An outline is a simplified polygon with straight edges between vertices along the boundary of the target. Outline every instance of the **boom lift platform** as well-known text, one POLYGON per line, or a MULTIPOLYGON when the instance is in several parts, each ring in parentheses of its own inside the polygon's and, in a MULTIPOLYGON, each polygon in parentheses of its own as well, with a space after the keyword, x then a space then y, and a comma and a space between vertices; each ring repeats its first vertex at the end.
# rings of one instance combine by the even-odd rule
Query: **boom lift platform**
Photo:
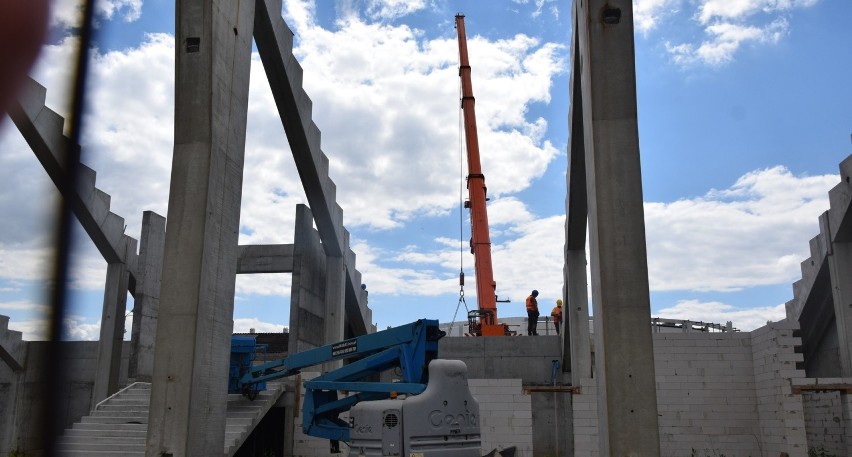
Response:
POLYGON ((331 440, 331 452, 339 452, 339 440, 349 443, 356 455, 372 456, 415 455, 426 457, 450 456, 471 457, 480 455, 479 409, 467 386, 466 365, 460 361, 438 360, 438 340, 446 334, 439 329, 437 320, 422 319, 409 324, 319 347, 270 362, 252 365, 251 357, 244 357, 244 340, 232 339, 232 365, 236 355, 236 369, 232 369, 229 381, 229 393, 241 393, 251 398, 266 387, 264 382, 297 374, 305 368, 336 360, 349 360, 347 364, 303 383, 305 390, 302 409, 304 434, 331 440), (373 382, 365 380, 392 369, 400 379, 393 382, 373 382), (340 418, 340 414, 350 411, 348 422, 340 418), (341 391, 349 392, 348 396, 338 397, 341 391))

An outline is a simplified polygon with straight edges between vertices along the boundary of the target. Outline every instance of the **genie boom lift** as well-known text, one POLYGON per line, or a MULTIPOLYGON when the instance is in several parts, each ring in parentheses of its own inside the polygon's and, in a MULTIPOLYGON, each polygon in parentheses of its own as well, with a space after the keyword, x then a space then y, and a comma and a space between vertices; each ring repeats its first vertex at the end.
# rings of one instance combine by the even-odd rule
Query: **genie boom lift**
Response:
POLYGON ((245 357, 245 340, 236 336, 232 342, 232 367, 229 382, 229 393, 241 393, 253 399, 268 381, 294 375, 306 368, 335 360, 348 360, 347 364, 303 383, 305 390, 303 402, 303 430, 305 434, 330 440, 332 453, 339 453, 339 441, 349 443, 351 456, 479 457, 480 450, 479 408, 467 385, 467 366, 462 361, 438 359, 438 340, 446 334, 438 328, 438 321, 421 319, 413 323, 319 347, 270 362, 252 365, 252 357, 245 357), (375 382, 367 379, 374 379, 391 369, 399 379, 392 382, 375 382), (341 419, 340 414, 349 411, 349 421, 341 419), (348 396, 340 396, 340 392, 348 392, 348 396))

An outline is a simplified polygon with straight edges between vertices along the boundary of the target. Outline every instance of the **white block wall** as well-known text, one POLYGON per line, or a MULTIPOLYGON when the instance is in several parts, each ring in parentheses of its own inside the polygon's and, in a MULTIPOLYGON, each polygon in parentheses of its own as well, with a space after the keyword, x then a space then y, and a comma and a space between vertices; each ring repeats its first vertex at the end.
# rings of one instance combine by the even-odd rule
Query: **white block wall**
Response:
POLYGON ((599 452, 597 390, 594 379, 586 378, 579 381, 580 393, 573 395, 573 416, 575 457, 599 457, 599 452))
POLYGON ((828 392, 807 392, 802 394, 806 433, 809 447, 816 448, 820 446, 828 452, 835 455, 845 455, 846 451, 845 438, 845 428, 843 422, 843 414, 840 391, 830 391, 828 392))
POLYGON ((751 332, 753 353, 754 373, 762 450, 764 455, 773 456, 786 452, 790 457, 807 457, 807 444, 802 396, 792 394, 792 378, 804 378, 804 370, 796 370, 796 362, 803 361, 802 354, 794 353, 794 346, 801 345, 801 339, 793 336, 793 332, 799 325, 782 322, 772 323, 751 332))
MULTIPOLYGON (((662 457, 679 457, 691 455, 694 448, 697 455, 724 455, 728 457, 775 457, 785 452, 791 457, 807 457, 804 411, 801 395, 792 395, 792 380, 805 377, 803 371, 794 369, 803 356, 794 352, 794 347, 802 343, 791 335, 796 326, 783 322, 771 324, 749 333, 659 333, 653 335, 661 450, 662 457)), ((598 457, 597 398, 594 379, 582 379, 579 383, 582 392, 573 396, 575 457, 598 457)), ((840 399, 845 421, 852 424, 852 397, 840 399)))
POLYGON ((738 456, 758 455, 758 444, 755 437, 758 433, 757 406, 753 368, 751 339, 748 333, 663 333, 654 335, 655 360, 661 453, 665 456, 689 456, 694 448, 700 454, 738 456))
POLYGON ((472 394, 478 401, 480 410, 480 423, 482 439, 482 451, 483 455, 495 449, 500 450, 514 446, 518 449, 515 455, 519 457, 533 457, 531 396, 523 393, 522 383, 521 379, 470 379, 468 383, 472 394))

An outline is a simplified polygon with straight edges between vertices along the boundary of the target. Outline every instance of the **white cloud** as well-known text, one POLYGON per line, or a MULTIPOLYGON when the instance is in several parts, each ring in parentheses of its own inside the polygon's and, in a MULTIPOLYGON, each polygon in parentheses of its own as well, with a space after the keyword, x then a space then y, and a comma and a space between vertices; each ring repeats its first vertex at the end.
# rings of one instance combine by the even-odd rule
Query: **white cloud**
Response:
POLYGON ((787 12, 793 9, 810 7, 815 5, 820 0, 703 0, 698 8, 697 17, 701 24, 707 24, 717 20, 744 20, 759 13, 770 14, 775 14, 787 12))
POLYGON ((26 341, 43 341, 47 339, 48 331, 48 321, 45 319, 36 319, 32 320, 10 320, 9 327, 12 330, 22 332, 22 339, 26 341))
POLYGON ((371 19, 388 20, 396 19, 418 11, 427 7, 427 2, 423 0, 368 0, 366 8, 366 13, 371 19))
POLYGON ((789 34, 791 29, 790 20, 794 11, 815 6, 819 0, 702 0, 698 2, 686 2, 682 0, 636 0, 634 6, 634 22, 637 30, 648 36, 652 30, 662 36, 662 44, 674 63, 685 67, 700 65, 719 67, 730 63, 745 45, 768 45, 777 43, 789 34), (683 38, 692 35, 690 28, 698 26, 703 35, 703 39, 683 38), (675 39, 671 37, 675 32, 680 36, 675 39))
POLYGON ((702 302, 698 300, 681 300, 672 307, 661 309, 654 313, 655 317, 716 323, 724 325, 727 321, 731 321, 734 327, 743 331, 751 331, 765 325, 769 321, 778 321, 785 318, 785 305, 781 304, 774 306, 758 306, 746 308, 737 308, 731 305, 715 301, 707 302, 702 302))
MULTIPOLYGON (((300 2, 288 2, 286 12, 301 39, 295 51, 307 75, 304 87, 313 100, 313 119, 324 132, 322 146, 330 160, 330 173, 336 184, 347 227, 363 225, 381 229, 399 227, 417 214, 446 214, 456 203, 459 148, 457 44, 455 39, 425 39, 422 32, 404 25, 394 26, 366 23, 353 16, 340 21, 333 32, 316 26, 309 6, 300 2)), ((542 120, 528 120, 525 115, 531 103, 549 103, 549 90, 555 76, 563 71, 561 47, 521 35, 493 43, 477 37, 469 40, 483 168, 493 195, 526 189, 532 179, 540 176, 559 151, 541 136, 547 124, 542 120)))
MULTIPOLYGON (((112 19, 117 16, 126 22, 133 22, 139 19, 141 15, 143 0, 99 0, 95 2, 95 10, 96 18, 100 18, 108 20, 112 19)), ((82 26, 82 21, 84 2, 80 0, 60 0, 51 2, 51 25, 66 28, 73 28, 82 26)))
POLYGON ((646 33, 658 27, 665 18, 672 15, 678 11, 680 0, 635 0, 633 6, 634 24, 636 29, 642 33, 646 33))
POLYGON ((729 189, 708 192, 706 196, 667 203, 645 203, 650 288, 655 291, 688 290, 715 291, 738 290, 748 287, 791 282, 799 275, 798 264, 808 256, 808 240, 818 233, 818 215, 828 208, 827 190, 837 183, 837 176, 796 177, 782 166, 745 174, 729 189))
MULTIPOLYGON (((705 196, 668 203, 646 202, 645 211, 650 291, 736 291, 756 286, 790 284, 800 276, 799 265, 808 255, 808 240, 818 233, 818 216, 828 208, 827 190, 838 183, 836 175, 796 177, 782 166, 746 173, 731 188, 709 191, 705 196)), ((505 227, 500 233, 507 236, 497 242, 492 228, 492 254, 494 275, 499 296, 520 300, 533 288, 540 290, 544 301, 561 296, 564 255, 564 216, 539 217, 529 212, 521 202, 511 198, 498 200, 489 206, 489 217, 505 227)), ((359 268, 371 282, 370 289, 374 293, 425 295, 456 292, 459 263, 459 241, 443 238, 437 240, 439 248, 428 250, 410 246, 400 252, 385 252, 364 244, 357 246, 359 268), (405 268, 382 267, 376 263, 380 259, 391 259, 406 264, 405 268)), ((474 285, 473 258, 465 248, 463 258, 467 268, 467 284, 474 285)), ((522 310, 509 303, 511 313, 522 314, 522 310)))
POLYGON ((239 318, 234 320, 234 333, 249 333, 253 328, 255 333, 280 333, 284 331, 284 329, 289 329, 288 325, 284 324, 265 322, 257 318, 239 318))

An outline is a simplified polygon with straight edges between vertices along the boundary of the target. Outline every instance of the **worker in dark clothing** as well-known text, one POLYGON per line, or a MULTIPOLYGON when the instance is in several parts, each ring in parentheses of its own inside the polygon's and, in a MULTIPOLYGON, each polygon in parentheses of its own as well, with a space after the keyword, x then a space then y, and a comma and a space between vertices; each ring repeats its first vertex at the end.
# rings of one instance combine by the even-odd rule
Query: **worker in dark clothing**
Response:
POLYGON ((528 336, 537 336, 537 323, 539 315, 538 305, 536 298, 539 294, 537 290, 532 290, 531 294, 527 297, 526 302, 526 307, 528 315, 528 336))

